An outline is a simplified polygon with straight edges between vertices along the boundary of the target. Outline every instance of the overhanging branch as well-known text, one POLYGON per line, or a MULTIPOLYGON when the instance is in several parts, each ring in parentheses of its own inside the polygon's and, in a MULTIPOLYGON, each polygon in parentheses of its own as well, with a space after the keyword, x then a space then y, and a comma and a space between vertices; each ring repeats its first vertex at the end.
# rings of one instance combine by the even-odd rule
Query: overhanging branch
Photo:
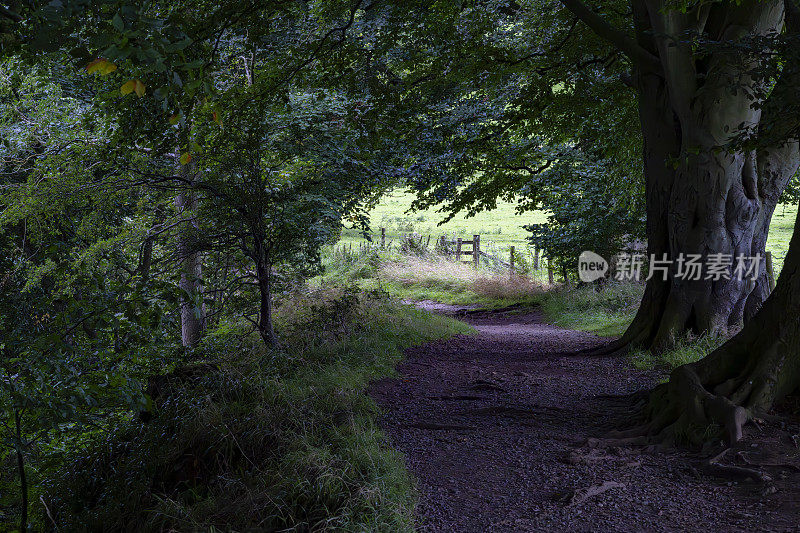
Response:
MULTIPOLYGON (((798 142, 800 135, 800 118, 796 112, 798 99, 800 95, 800 61, 796 53, 786 59, 778 80, 769 97, 764 104, 758 133, 760 144, 768 146, 783 146, 788 141, 798 142)), ((797 38, 800 34, 800 12, 794 0, 784 0, 785 10, 785 28, 787 36, 797 38)))
POLYGON ((660 68, 660 62, 658 58, 639 45, 635 40, 613 26, 600 16, 592 11, 580 0, 561 0, 562 4, 566 7, 581 20, 600 37, 611 43, 624 53, 636 64, 642 68, 658 72, 660 68))
POLYGON ((22 22, 23 17, 15 12, 5 7, 0 5, 0 16, 11 20, 14 22, 22 22))

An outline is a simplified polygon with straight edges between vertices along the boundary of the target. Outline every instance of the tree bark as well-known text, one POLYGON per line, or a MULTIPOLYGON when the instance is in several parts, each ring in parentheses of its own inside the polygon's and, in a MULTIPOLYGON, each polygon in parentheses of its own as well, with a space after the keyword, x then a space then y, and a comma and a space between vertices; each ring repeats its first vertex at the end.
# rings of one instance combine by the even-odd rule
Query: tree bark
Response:
POLYGON ((770 221, 780 195, 800 163, 792 146, 769 149, 723 149, 743 127, 757 129, 763 114, 752 94, 760 81, 751 79, 746 72, 758 66, 756 58, 745 60, 725 52, 698 58, 685 42, 685 32, 706 32, 716 39, 733 41, 748 36, 763 36, 783 29, 783 0, 751 1, 729 8, 701 6, 683 14, 670 9, 660 0, 634 1, 634 18, 639 48, 659 58, 660 68, 639 62, 634 81, 638 91, 646 183, 648 256, 661 259, 665 253, 672 266, 665 280, 656 275, 648 281, 638 314, 622 338, 601 351, 616 352, 636 346, 658 351, 671 347, 684 332, 729 334, 740 330, 746 320, 754 316, 770 291, 763 267, 757 279, 706 279, 681 279, 676 262, 681 256, 700 255, 705 266, 712 255, 723 254, 732 258, 764 256, 770 221), (732 78, 744 86, 731 91, 732 78))
POLYGON ((648 407, 648 422, 644 426, 616 434, 614 443, 643 444, 658 441, 681 439, 700 442, 710 436, 709 427, 716 428, 731 442, 739 441, 743 434, 743 425, 749 420, 767 411, 779 401, 800 387, 800 210, 784 267, 775 289, 745 328, 722 346, 700 361, 679 367, 672 372, 669 382, 653 390, 648 407))
POLYGON ((260 306, 258 326, 259 333, 266 346, 275 347, 278 343, 273 324, 272 315, 272 302, 271 298, 272 294, 272 267, 268 251, 261 240, 256 240, 254 253, 260 298, 260 306))
POLYGON ((14 414, 15 420, 16 452, 17 465, 20 482, 20 486, 21 498, 20 531, 24 532, 28 530, 28 511, 29 505, 28 501, 29 495, 28 481, 25 469, 25 465, 23 451, 23 438, 21 424, 21 416, 19 411, 16 409, 14 414))
MULTIPOLYGON (((189 347, 195 347, 202 336, 204 328, 204 310, 201 302, 202 296, 202 253, 197 250, 198 226, 196 221, 197 197, 194 191, 188 190, 176 195, 175 204, 185 222, 178 225, 178 233, 176 246, 177 256, 180 263, 180 275, 179 286, 181 290, 180 311, 182 345, 189 347)), ((193 163, 189 163, 181 166, 180 171, 186 179, 187 183, 191 183, 193 176, 193 163)))

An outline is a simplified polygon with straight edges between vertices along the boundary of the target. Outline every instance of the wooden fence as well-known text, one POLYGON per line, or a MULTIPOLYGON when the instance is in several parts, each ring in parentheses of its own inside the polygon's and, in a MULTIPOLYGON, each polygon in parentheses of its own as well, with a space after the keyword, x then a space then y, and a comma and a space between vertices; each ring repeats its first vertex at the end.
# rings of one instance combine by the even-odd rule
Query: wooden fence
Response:
MULTIPOLYGON (((450 257, 458 263, 471 264, 476 269, 480 267, 481 258, 485 258, 489 262, 501 267, 496 270, 506 269, 511 277, 518 274, 519 269, 516 263, 517 251, 514 245, 510 246, 507 261, 495 254, 489 253, 482 248, 481 234, 474 234, 471 240, 460 238, 449 238, 443 234, 434 242, 436 251, 440 254, 450 257)), ((541 272, 542 278, 546 269, 547 283, 553 285, 556 281, 556 274, 552 262, 548 258, 541 255, 541 251, 534 246, 528 248, 530 260, 530 267, 528 271, 534 275, 541 272)), ((399 246, 424 251, 430 250, 432 236, 424 236, 412 234, 400 235, 399 246)), ((361 254, 370 249, 374 249, 379 246, 381 250, 392 250, 393 240, 387 240, 386 228, 380 228, 380 244, 360 243, 356 249, 356 253, 361 254)), ((770 291, 775 287, 775 276, 772 253, 767 251, 764 264, 770 291)), ((335 256, 348 257, 354 258, 353 243, 334 247, 333 252, 335 256)), ((567 272, 559 272, 561 281, 569 283, 567 272)))
MULTIPOLYGON (((507 261, 496 254, 489 253, 483 248, 480 234, 473 234, 472 239, 456 238, 449 238, 444 235, 433 241, 435 245, 435 251, 444 256, 451 257, 454 261, 464 264, 471 264, 475 269, 479 268, 482 258, 487 262, 496 266, 498 270, 506 269, 510 276, 518 275, 519 269, 516 259, 519 253, 513 244, 509 248, 507 261)), ((400 235, 397 243, 387 237, 386 228, 381 227, 378 243, 366 242, 357 244, 355 249, 352 243, 337 246, 333 248, 334 257, 345 259, 352 259, 373 249, 390 250, 396 245, 400 249, 423 251, 429 251, 432 239, 431 235, 425 236, 413 234, 400 235)), ((530 262, 529 272, 533 273, 546 271, 548 283, 553 284, 555 280, 555 273, 552 263, 534 247, 528 247, 530 262)))

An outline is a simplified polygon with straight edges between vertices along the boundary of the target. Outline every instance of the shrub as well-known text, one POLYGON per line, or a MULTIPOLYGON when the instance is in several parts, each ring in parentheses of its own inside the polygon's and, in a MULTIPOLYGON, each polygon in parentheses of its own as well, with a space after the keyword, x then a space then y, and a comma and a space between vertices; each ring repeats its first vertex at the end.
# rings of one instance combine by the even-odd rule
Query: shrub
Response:
POLYGON ((44 500, 60 530, 162 531, 167 530, 317 530, 412 531, 414 492, 400 456, 391 448, 375 423, 376 407, 364 391, 369 381, 391 373, 405 346, 467 330, 463 324, 348 290, 331 288, 304 294, 290 315, 288 305, 277 311, 288 339, 302 334, 307 341, 286 343, 281 350, 265 350, 258 339, 242 330, 243 325, 220 327, 197 352, 209 357, 219 349, 215 363, 203 366, 204 372, 171 377, 162 394, 156 394, 154 416, 147 424, 132 416, 104 438, 98 437, 68 457, 63 468, 49 478, 44 500), (335 309, 348 315, 347 335, 338 329, 340 318, 331 316, 335 309), (311 311, 313 306, 327 308, 324 312, 311 311))

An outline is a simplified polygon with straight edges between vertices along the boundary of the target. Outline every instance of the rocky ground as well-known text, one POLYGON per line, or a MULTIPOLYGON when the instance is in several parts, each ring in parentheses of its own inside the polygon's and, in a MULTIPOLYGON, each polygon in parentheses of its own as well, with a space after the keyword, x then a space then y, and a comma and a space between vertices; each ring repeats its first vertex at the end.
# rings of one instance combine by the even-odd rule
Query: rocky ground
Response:
POLYGON ((484 313, 448 307, 434 310, 456 314, 475 327, 477 335, 462 336, 409 349, 396 377, 374 383, 370 391, 384 411, 383 423, 395 446, 404 453, 419 490, 418 521, 420 531, 800 531, 800 420, 789 406, 757 425, 749 425, 745 440, 727 451, 720 443, 702 450, 624 448, 595 446, 595 439, 627 423, 635 416, 629 394, 649 388, 665 376, 660 371, 636 371, 622 358, 573 355, 577 350, 602 343, 596 336, 547 325, 536 312, 512 311, 484 313))

